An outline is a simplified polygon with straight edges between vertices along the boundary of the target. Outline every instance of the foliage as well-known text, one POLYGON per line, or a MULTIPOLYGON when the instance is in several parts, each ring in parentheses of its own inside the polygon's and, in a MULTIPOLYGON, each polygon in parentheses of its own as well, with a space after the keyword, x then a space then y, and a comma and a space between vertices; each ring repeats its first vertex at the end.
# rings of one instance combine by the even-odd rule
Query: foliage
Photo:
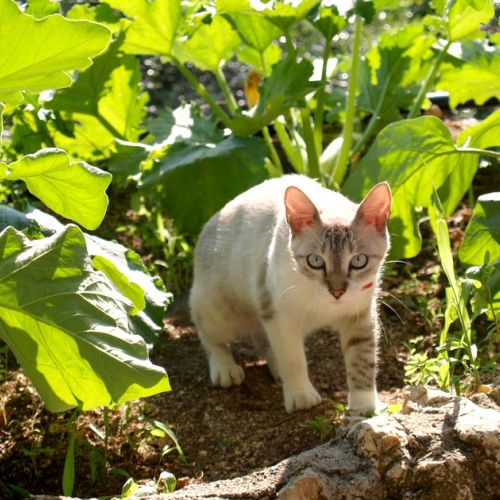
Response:
MULTIPOLYGON (((0 286, 2 290, 0 336, 8 344, 42 396, 48 409, 52 411, 63 411, 73 407, 84 409, 126 401, 168 390, 169 384, 164 370, 149 362, 146 346, 131 318, 145 308, 144 290, 136 280, 129 281, 115 264, 116 260, 98 251, 92 267, 88 251, 89 241, 77 227, 70 225, 59 228, 47 238, 41 231, 27 231, 37 239, 31 240, 9 224, 34 227, 13 210, 2 207, 2 231, 0 235, 0 286)), ((2 37, 4 61, 0 75, 0 98, 3 107, 34 99, 28 93, 68 86, 73 82, 69 71, 86 69, 95 57, 108 46, 112 34, 106 27, 92 22, 69 20, 58 14, 39 20, 21 12, 12 0, 0 0, 0 18, 6 32, 2 37)), ((108 203, 105 191, 111 180, 111 174, 82 162, 73 162, 63 149, 39 149, 10 163, 0 163, 0 181, 24 180, 30 192, 55 212, 94 230, 103 219, 108 203)), ((163 293, 161 309, 168 297, 163 293)))

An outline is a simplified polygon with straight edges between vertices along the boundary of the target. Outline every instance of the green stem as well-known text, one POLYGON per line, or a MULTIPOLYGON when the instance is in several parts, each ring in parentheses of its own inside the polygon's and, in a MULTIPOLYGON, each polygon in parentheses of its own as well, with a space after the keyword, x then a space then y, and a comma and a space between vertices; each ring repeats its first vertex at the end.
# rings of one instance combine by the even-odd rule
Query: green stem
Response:
POLYGON ((267 126, 264 126, 262 129, 263 136, 270 150, 271 157, 275 167, 283 175, 283 167, 281 161, 274 145, 267 126))
POLYGON ((319 179, 320 177, 319 159, 315 143, 313 129, 311 124, 310 113, 307 103, 304 100, 301 104, 301 118, 303 129, 303 136, 306 146, 308 161, 308 174, 310 177, 319 179))
POLYGON ((104 458, 107 464, 108 456, 108 446, 110 429, 109 424, 109 407, 105 406, 103 409, 104 431, 104 458))
POLYGON ((294 46, 289 32, 287 28, 283 31, 285 38, 286 46, 289 53, 295 52, 295 48, 294 46))
POLYGON ((322 62, 321 87, 316 96, 317 100, 316 109, 314 115, 314 133, 316 148, 318 152, 322 151, 323 116, 324 114, 324 104, 326 93, 325 89, 327 78, 327 68, 331 47, 331 40, 327 39, 324 46, 322 62))
POLYGON ((415 118, 420 111, 423 102, 434 80, 440 65, 449 48, 452 42, 448 40, 444 47, 438 56, 435 60, 428 73, 422 85, 410 111, 407 117, 408 119, 415 118))
POLYGON ((231 122, 230 118, 216 102, 206 89, 204 85, 200 83, 194 74, 176 58, 172 56, 172 60, 177 68, 190 83, 195 91, 204 99, 211 108, 215 114, 226 127, 230 128, 231 122))
POLYGON ((293 167, 297 173, 303 173, 303 163, 301 154, 300 149, 294 147, 290 138, 283 123, 276 119, 274 123, 275 130, 282 147, 288 159, 293 167))
POLYGON ((221 67, 219 67, 215 75, 219 85, 224 94, 229 111, 232 116, 237 112, 238 106, 233 94, 232 93, 229 86, 221 67))
POLYGON ((331 179, 341 185, 346 173, 352 141, 355 113, 357 82, 358 63, 361 40, 362 17, 358 15, 355 21, 353 45, 353 51, 350 76, 346 104, 346 118, 344 126, 342 147, 336 164, 331 175, 331 179))

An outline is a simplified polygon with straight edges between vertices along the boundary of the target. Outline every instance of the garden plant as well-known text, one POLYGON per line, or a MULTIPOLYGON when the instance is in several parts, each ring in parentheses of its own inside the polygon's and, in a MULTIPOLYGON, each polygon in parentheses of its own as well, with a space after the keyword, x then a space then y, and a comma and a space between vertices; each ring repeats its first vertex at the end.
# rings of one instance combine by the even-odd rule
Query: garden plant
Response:
MULTIPOLYGON (((422 250, 434 252, 440 276, 446 281, 431 344, 426 350, 413 341, 406 363, 406 382, 430 383, 458 393, 476 390, 483 382, 483 374, 494 373, 500 352, 500 107, 500 30, 493 0, 433 0, 429 2, 284 0, 110 0, 104 1, 0 0, 0 341, 0 369, 4 383, 14 362, 19 364, 51 413, 66 412, 63 437, 67 451, 59 483, 65 496, 74 493, 78 434, 77 419, 82 412, 102 407, 105 422, 110 408, 127 408, 126 403, 171 390, 166 367, 151 362, 149 353, 158 340, 166 308, 173 297, 189 287, 192 246, 202 225, 231 198, 267 178, 294 172, 308 175, 358 201, 378 182, 388 180, 393 193, 390 263, 418 257, 422 250), (432 110, 430 91, 446 91, 451 116, 459 108, 478 109, 478 119, 455 133, 432 110), (459 244, 450 243, 449 217, 466 206, 472 214, 459 244), (181 83, 186 98, 170 95, 164 74, 181 83), (488 189, 475 183, 481 171, 489 175, 488 189), (144 255, 131 249, 134 238, 140 238, 144 255), (134 212, 136 220, 125 220, 124 213, 134 212)), ((140 415, 143 434, 165 440, 164 454, 174 451, 178 460, 187 460, 174 432, 166 423, 140 415)), ((106 468, 106 452, 87 445, 91 475, 97 484, 99 466, 106 468)), ((151 491, 172 491, 176 481, 167 472, 150 485, 151 491)), ((30 486, 0 479, 0 491, 28 493, 30 486)), ((310 423, 324 441, 332 423, 316 416, 310 423)), ((0 416, 5 428, 9 426, 8 401, 0 399, 0 416)), ((35 470, 44 447, 25 451, 35 470)), ((131 478, 122 493, 133 496, 139 485, 131 478)))

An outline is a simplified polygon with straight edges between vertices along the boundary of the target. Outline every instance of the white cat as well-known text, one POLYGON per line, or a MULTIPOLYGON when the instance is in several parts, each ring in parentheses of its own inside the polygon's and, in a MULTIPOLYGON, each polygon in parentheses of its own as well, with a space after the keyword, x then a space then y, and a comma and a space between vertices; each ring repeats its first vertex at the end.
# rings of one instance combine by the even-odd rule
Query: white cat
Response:
POLYGON ((281 178, 269 180, 242 193, 211 218, 202 231, 195 250, 194 279, 190 300, 191 311, 202 344, 208 356, 211 380, 214 385, 225 387, 241 384, 244 378, 243 368, 236 364, 230 351, 229 342, 244 336, 252 335, 274 378, 282 381, 286 411, 311 408, 322 399, 309 380, 303 340, 309 332, 326 327, 339 332, 346 367, 350 409, 357 412, 374 411, 378 404, 375 381, 378 322, 376 298, 381 267, 389 246, 387 227, 391 202, 391 192, 387 183, 380 183, 373 188, 358 206, 340 194, 324 188, 312 179, 297 175, 288 175, 281 178))

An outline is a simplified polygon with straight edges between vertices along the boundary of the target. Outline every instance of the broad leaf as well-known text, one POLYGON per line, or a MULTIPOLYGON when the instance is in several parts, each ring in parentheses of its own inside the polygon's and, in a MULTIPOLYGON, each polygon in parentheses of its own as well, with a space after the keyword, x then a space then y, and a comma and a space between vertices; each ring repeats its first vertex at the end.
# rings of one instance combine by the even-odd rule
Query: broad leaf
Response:
POLYGON ((469 42, 465 42, 462 46, 462 64, 458 66, 454 64, 447 63, 442 65, 440 78, 435 87, 448 91, 450 94, 450 107, 455 108, 459 105, 471 100, 480 105, 484 104, 489 98, 500 98, 500 79, 498 76, 500 73, 500 50, 486 51, 480 44, 476 44, 469 42))
POLYGON ((133 21, 128 29, 123 49, 126 53, 143 55, 156 54, 167 57, 170 55, 181 13, 181 0, 136 0, 132 2, 127 0, 106 0, 110 6, 123 12, 127 17, 133 21))
POLYGON ((477 169, 478 155, 458 153, 449 131, 443 123, 435 117, 426 116, 411 120, 401 121, 387 126, 377 137, 367 154, 356 166, 342 188, 347 194, 359 200, 374 184, 387 179, 393 192, 393 201, 390 226, 392 237, 392 256, 403 257, 411 257, 417 255, 421 247, 421 240, 418 227, 416 207, 431 206, 431 198, 433 187, 437 188, 439 196, 442 201, 445 215, 450 215, 468 188, 477 169))
POLYGON ((235 27, 238 34, 245 45, 254 49, 259 53, 263 53, 268 46, 281 35, 281 30, 274 24, 270 21, 260 16, 248 14, 233 13, 231 16, 227 16, 235 27))
POLYGON ((69 86, 72 82, 69 72, 75 69, 82 70, 91 64, 91 58, 102 52, 110 43, 111 33, 106 27, 92 22, 70 20, 58 15, 53 15, 37 21, 32 16, 22 13, 13 0, 0 0, 0 101, 15 103, 21 99, 20 91, 39 92, 43 90, 69 86))
POLYGON ((71 114, 77 118, 81 114, 91 115, 97 119, 108 132, 115 136, 132 141, 137 139, 141 131, 140 126, 145 114, 145 107, 148 101, 148 95, 142 91, 140 86, 141 74, 139 67, 139 62, 135 56, 119 53, 121 38, 114 42, 106 53, 96 58, 93 65, 85 71, 80 73, 75 83, 69 88, 58 91, 52 101, 48 102, 46 106, 52 109, 71 114))
POLYGON ((471 38, 479 36, 481 24, 487 23, 495 14, 492 0, 455 0, 452 4, 448 16, 448 37, 450 41, 457 41, 466 38, 471 38))
POLYGON ((67 153, 58 149, 43 149, 32 155, 28 155, 17 161, 10 164, 0 163, 0 179, 23 180, 32 194, 36 196, 52 210, 60 215, 77 222, 88 229, 96 229, 101 223, 107 209, 108 199, 105 192, 111 180, 110 174, 85 163, 72 163, 67 153))
POLYGON ((500 258, 500 192, 496 192, 480 196, 473 211, 473 215, 466 229, 463 242, 459 251, 459 257, 462 262, 468 265, 483 265, 486 253, 489 252, 489 262, 493 262, 495 259, 500 258))
POLYGON ((201 24, 200 26, 189 39, 177 39, 174 44, 173 52, 176 57, 183 62, 189 62, 203 70, 208 70, 214 73, 218 72, 220 66, 232 58, 240 44, 240 39, 237 33, 235 32, 230 23, 221 16, 217 16, 211 19, 210 24, 201 24))
POLYGON ((240 138, 232 136, 213 146, 190 146, 179 148, 155 164, 152 170, 143 172, 143 190, 154 191, 181 232, 196 234, 204 223, 227 202, 250 187, 264 180, 268 174, 263 164, 267 153, 265 145, 259 138, 240 138))
POLYGON ((93 271, 87 252, 84 237, 78 228, 69 226, 51 237, 40 240, 30 241, 10 227, 0 234, 0 335, 12 350, 51 411, 63 411, 76 406, 84 410, 113 403, 120 403, 170 390, 165 371, 149 362, 145 342, 131 331, 127 316, 127 306, 102 274, 93 271))
POLYGON ((337 6, 333 5, 328 7, 321 7, 314 9, 309 15, 309 20, 314 27, 319 31, 328 42, 330 42, 334 36, 342 30, 347 25, 347 19, 343 16, 339 16, 337 6))
POLYGON ((281 57, 281 49, 276 43, 272 43, 262 52, 261 52, 248 46, 242 46, 237 54, 239 60, 251 66, 260 72, 265 77, 270 76, 272 67, 280 61, 281 57))

